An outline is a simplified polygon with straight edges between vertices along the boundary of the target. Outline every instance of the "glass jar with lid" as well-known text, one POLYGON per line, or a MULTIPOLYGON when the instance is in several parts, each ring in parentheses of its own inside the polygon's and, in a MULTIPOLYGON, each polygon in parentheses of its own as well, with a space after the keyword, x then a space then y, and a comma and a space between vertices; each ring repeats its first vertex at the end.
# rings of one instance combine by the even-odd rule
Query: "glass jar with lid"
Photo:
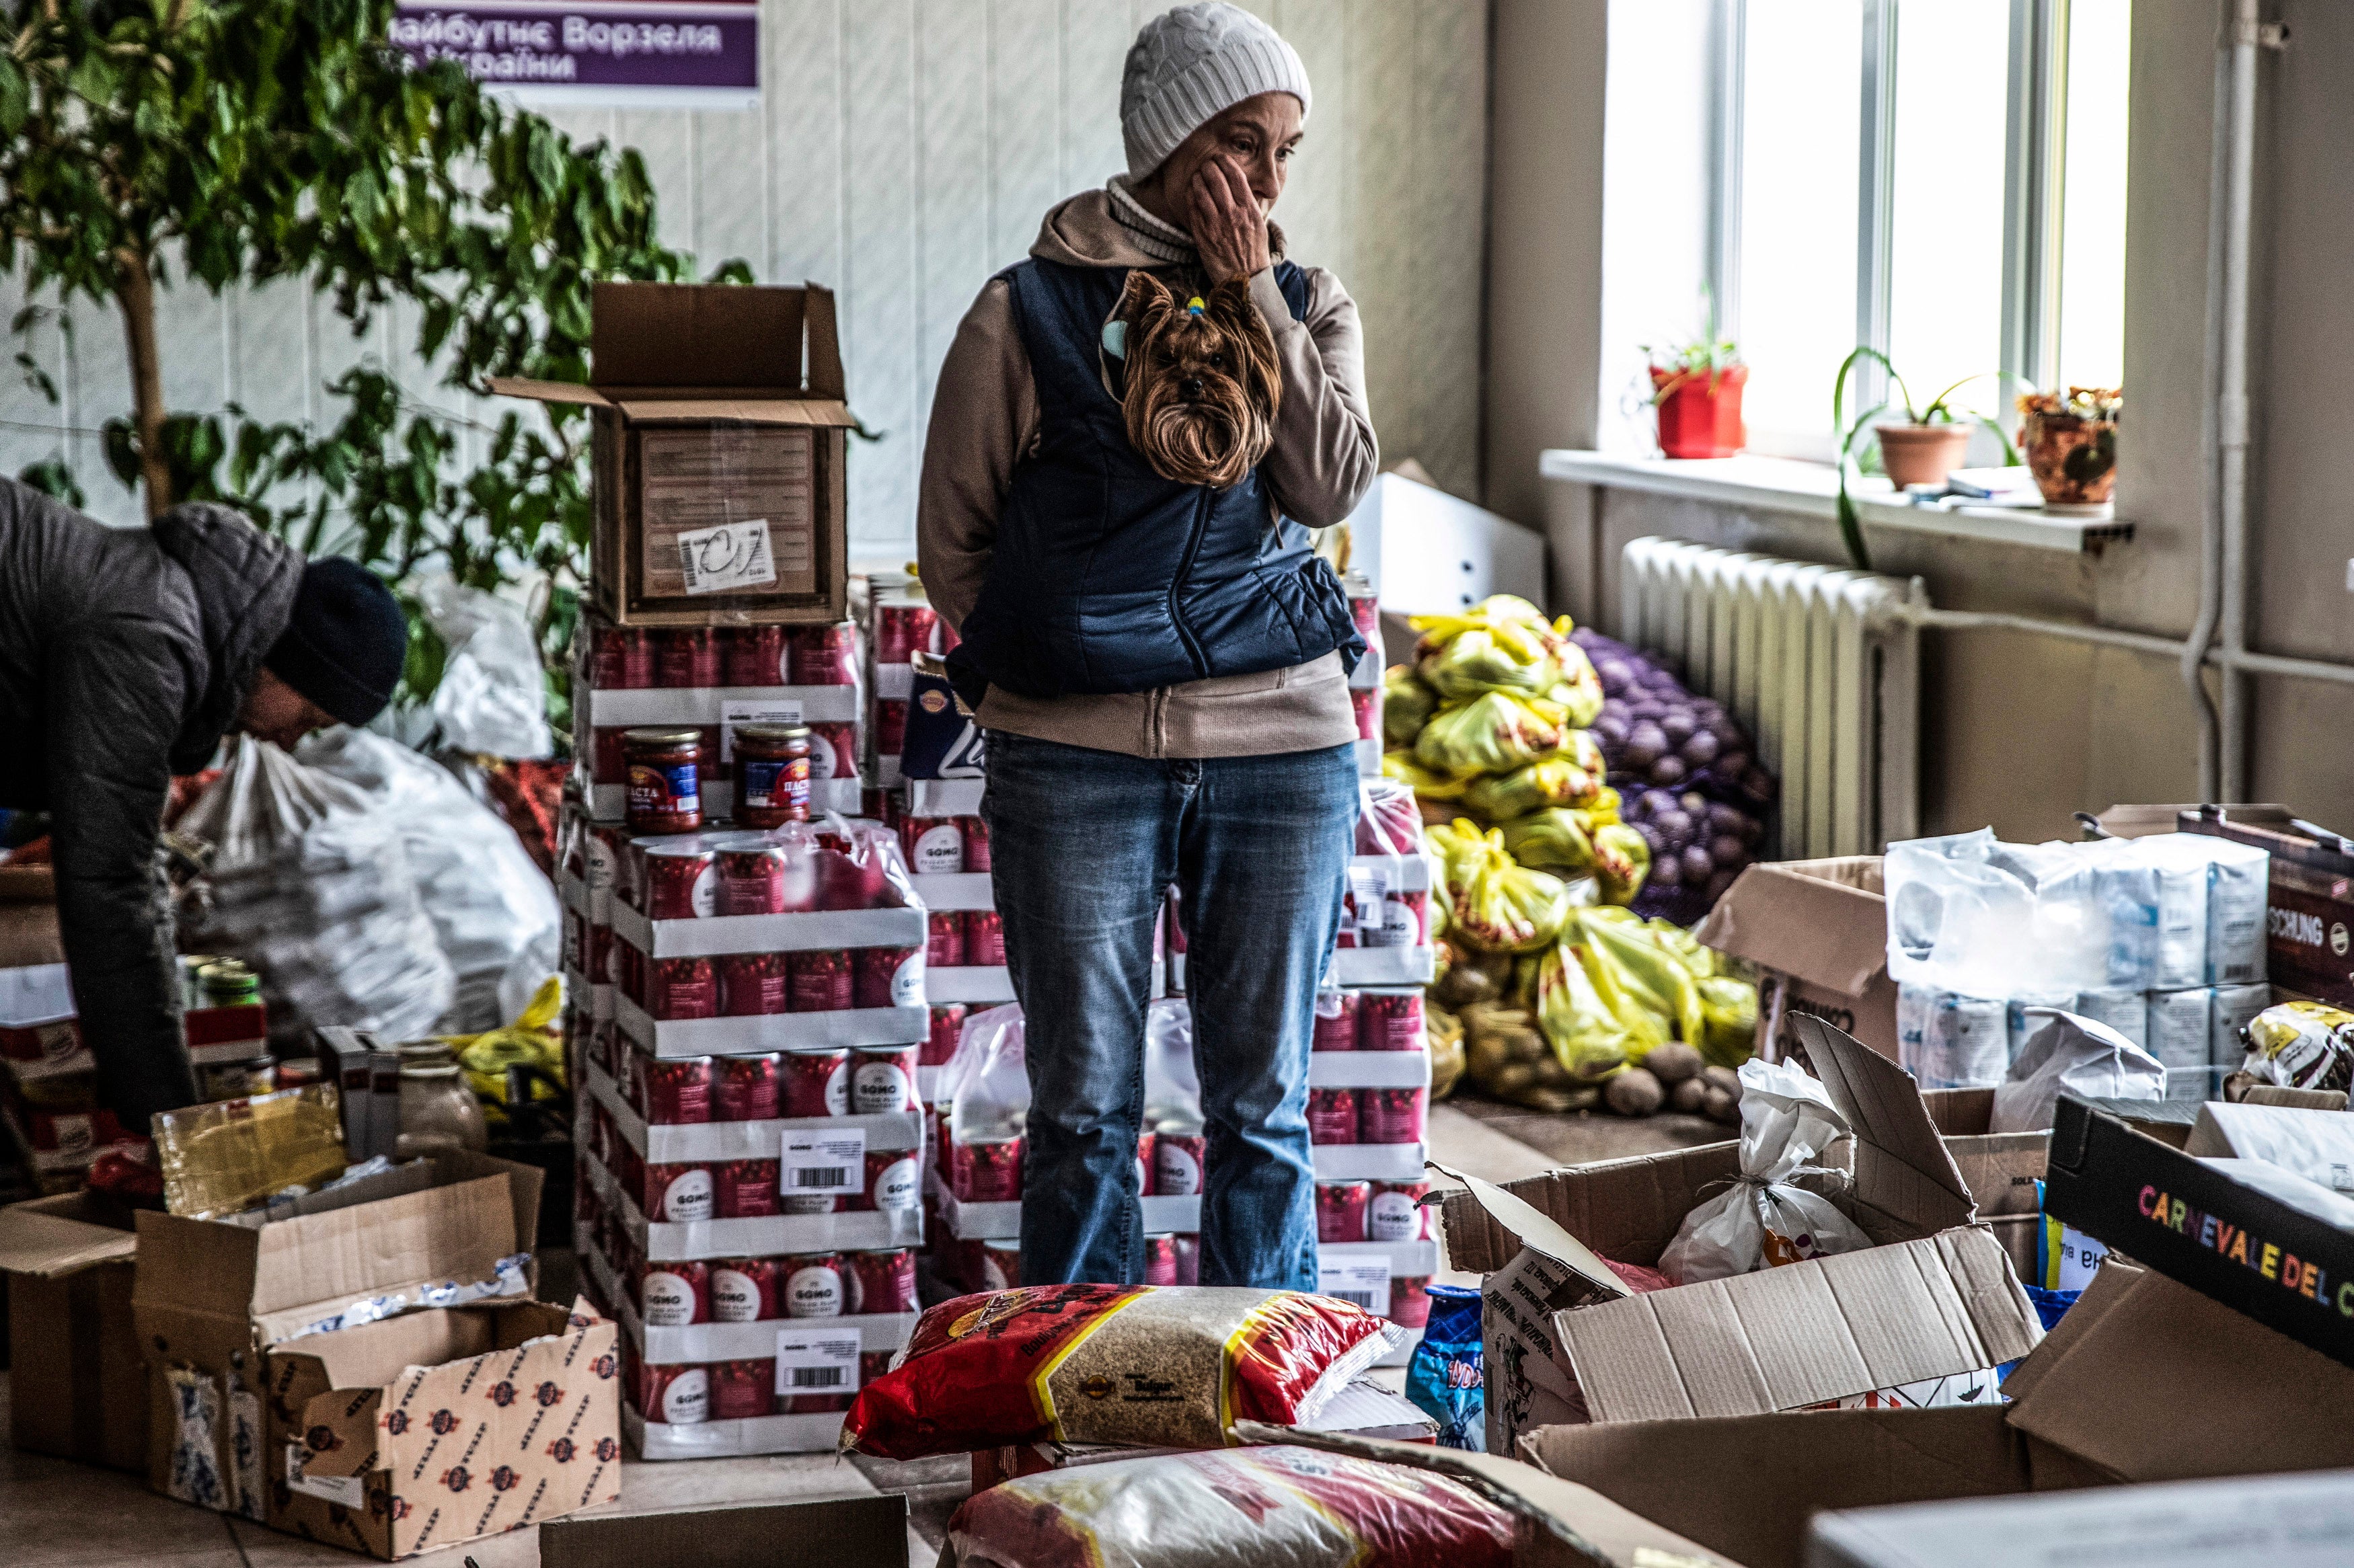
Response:
POLYGON ((703 761, 700 732, 695 728, 638 727, 624 731, 627 824, 632 832, 661 834, 692 832, 701 829, 700 772, 703 761))
POLYGON ((734 732, 737 788, 734 814, 737 821, 750 828, 771 829, 790 821, 807 821, 810 815, 811 740, 810 729, 799 724, 755 723, 738 726, 734 732))
POLYGON ((394 1157, 403 1160, 461 1150, 481 1152, 487 1148, 488 1135, 484 1114, 449 1044, 440 1041, 424 1041, 399 1046, 398 1128, 394 1157))

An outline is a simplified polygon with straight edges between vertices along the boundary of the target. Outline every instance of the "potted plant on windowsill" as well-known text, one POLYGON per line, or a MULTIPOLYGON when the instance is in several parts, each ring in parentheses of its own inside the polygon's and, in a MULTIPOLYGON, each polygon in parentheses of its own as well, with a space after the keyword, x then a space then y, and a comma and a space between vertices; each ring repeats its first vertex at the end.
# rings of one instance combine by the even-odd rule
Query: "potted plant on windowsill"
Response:
POLYGON ((2020 460, 2009 436, 1994 419, 1976 410, 1956 406, 1953 400, 1958 391, 1978 379, 2018 380, 2007 372, 1982 373, 1961 378, 1916 408, 1906 383, 1884 354, 1861 344, 1841 364, 1834 386, 1833 419, 1839 471, 1838 517, 1847 552, 1858 569, 1871 569, 1858 514, 1849 490, 1850 469, 1859 466, 1868 448, 1876 447, 1882 469, 1899 493, 1911 484, 1940 484, 1961 464, 1972 429, 1981 426, 1992 431, 2001 445, 2004 465, 2016 466, 2020 460), (1894 392, 1849 420, 1845 396, 1850 375, 1861 361, 1878 364, 1894 392), (1902 411, 1902 419, 1880 419, 1893 409, 1902 411))
POLYGON ((2031 391, 2020 396, 2016 404, 2023 418, 2020 440, 2047 512, 2061 515, 2102 515, 2109 512, 2115 476, 2115 435, 2122 402, 2122 390, 2070 386, 2065 394, 2031 391))
POLYGON ((1742 403, 1747 370, 1734 342, 1716 336, 1712 313, 1702 340, 1661 351, 1646 346, 1660 450, 1670 459, 1730 458, 1746 445, 1742 403))

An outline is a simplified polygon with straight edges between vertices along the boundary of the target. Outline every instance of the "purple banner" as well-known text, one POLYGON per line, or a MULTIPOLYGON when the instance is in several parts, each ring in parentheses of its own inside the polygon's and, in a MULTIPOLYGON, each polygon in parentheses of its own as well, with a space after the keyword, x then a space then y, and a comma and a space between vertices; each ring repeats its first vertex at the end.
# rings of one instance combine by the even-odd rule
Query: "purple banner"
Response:
POLYGON ((673 103, 685 107, 748 106, 757 99, 758 85, 758 0, 639 0, 631 4, 566 5, 546 0, 512 0, 493 5, 401 2, 391 26, 390 41, 416 59, 456 59, 477 80, 525 99, 555 103, 673 103))

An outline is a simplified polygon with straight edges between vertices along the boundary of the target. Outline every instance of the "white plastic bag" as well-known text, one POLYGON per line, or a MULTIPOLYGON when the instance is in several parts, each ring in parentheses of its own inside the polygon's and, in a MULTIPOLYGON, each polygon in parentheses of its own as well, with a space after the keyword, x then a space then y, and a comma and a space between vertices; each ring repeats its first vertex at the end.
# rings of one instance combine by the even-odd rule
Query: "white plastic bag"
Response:
POLYGON ((1148 1003, 1143 1064, 1145 1098, 1141 1118, 1144 1131, 1165 1130, 1182 1135, 1199 1135, 1204 1126, 1201 1095, 1193 1058, 1190 1005, 1183 998, 1164 998, 1148 1003))
POLYGON ((1825 1198, 1790 1184, 1796 1174, 1823 1170, 1817 1162, 1823 1150, 1850 1130, 1820 1082, 1793 1065, 1752 1060, 1738 1069, 1742 1086, 1741 1175, 1729 1189, 1704 1201, 1690 1212, 1659 1259, 1659 1270, 1679 1285, 1722 1278, 1826 1254, 1861 1250, 1872 1245, 1861 1230, 1825 1198))
POLYGON ((2055 1009, 2029 1009, 2030 1016, 2043 1020, 2011 1065, 2007 1079, 1995 1089, 1988 1131, 1998 1133, 2047 1130, 2053 1125, 2057 1097, 2062 1091, 2085 1098, 2164 1099, 2168 1075, 2158 1060, 2113 1028, 2090 1018, 2055 1009))
POLYGON ((417 590, 421 610, 448 649, 442 678, 429 705, 444 747, 453 750, 514 758, 543 758, 553 755, 553 738, 546 715, 546 679, 528 619, 522 607, 491 593, 461 586, 446 573, 434 573, 419 580, 417 590))
POLYGON ((437 941, 457 975, 453 1003, 435 1032, 461 1034, 494 1028, 520 1009, 504 1008, 502 993, 527 996, 558 968, 562 919, 554 887, 505 821, 473 797, 446 768, 392 740, 366 731, 340 727, 311 737, 297 750, 300 762, 362 790, 370 810, 400 834, 437 941))
POLYGON ((194 950, 244 959, 256 969, 268 1004, 272 1039, 307 1053, 311 1030, 322 1025, 350 1025, 397 1042, 433 1033, 455 992, 455 977, 420 902, 419 885, 398 826, 353 785, 304 766, 270 743, 239 738, 223 777, 189 809, 178 827, 214 847, 197 905, 183 922, 182 939, 194 950))
POLYGON ((964 1144, 1002 1141, 1023 1135, 1031 1096, 1025 1064, 1023 1015, 1019 1004, 1007 1004, 968 1016, 945 1074, 944 1092, 950 1100, 948 1133, 951 1143, 964 1144))

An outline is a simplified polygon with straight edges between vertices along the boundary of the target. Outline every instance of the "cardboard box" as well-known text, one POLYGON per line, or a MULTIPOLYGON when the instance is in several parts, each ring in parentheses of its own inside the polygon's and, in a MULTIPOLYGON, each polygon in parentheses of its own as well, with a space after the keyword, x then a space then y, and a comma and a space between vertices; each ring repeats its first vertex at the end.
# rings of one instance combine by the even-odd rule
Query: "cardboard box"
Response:
POLYGON ((1761 1048, 1772 1041, 1776 1057, 1787 1054, 1791 1041, 1785 1021, 1795 1015, 1813 1014, 1893 1060, 1897 1058, 1896 986, 1885 973, 1886 923, 1880 856, 1857 856, 1755 864, 1744 870, 1695 933, 1704 944, 1757 965, 1767 973, 1761 1001, 1761 1048))
MULTIPOLYGON (((2058 1105, 2045 1192, 2045 1209, 2054 1217, 2343 1364, 2354 1365, 2354 1231, 2245 1180, 2268 1169, 2252 1162, 2237 1171, 2201 1158, 2229 1152, 2205 1107, 2179 1149, 2109 1110, 2064 1096, 2058 1105)), ((2276 1111, 2290 1116, 2344 1116, 2342 1112, 2276 1111)))
POLYGON ((306 1528, 301 1533, 389 1560, 503 1532, 618 1499, 621 1486, 618 1326, 587 1307, 514 1302, 412 1312, 353 1328, 304 1336, 270 1350, 265 1365, 273 1402, 301 1414, 284 1431, 273 1425, 268 1461, 291 1495, 330 1504, 325 1531, 306 1528))
POLYGON ((121 1469, 140 1470, 146 1465, 148 1407, 145 1366, 132 1314, 136 1240, 128 1209, 85 1191, 0 1208, 0 1271, 7 1274, 12 1440, 18 1448, 121 1469))
POLYGON ((303 1417, 261 1383, 266 1349, 365 1301, 385 1308, 420 1303, 428 1286, 492 1280, 502 1259, 530 1250, 543 1172, 532 1167, 465 1153, 408 1165, 288 1206, 285 1216, 250 1224, 141 1213, 132 1312, 149 1371, 148 1474, 154 1490, 323 1539, 337 1539, 345 1529, 325 1499, 288 1491, 283 1471, 268 1469, 303 1417))
POLYGON ((827 289, 610 282, 594 285, 590 342, 591 386, 497 376, 489 385, 500 394, 592 409, 595 514, 590 580, 597 608, 616 622, 647 626, 841 621, 848 605, 843 459, 852 416, 847 409, 832 293, 827 289))
POLYGON ((1600 1258, 1653 1266, 1689 1211, 1739 1174, 1737 1146, 1730 1143, 1559 1171, 1499 1189, 1474 1180, 1445 1200, 1444 1221, 1453 1266, 1490 1275, 1483 1290, 1490 1450, 1505 1453, 1522 1432, 1561 1422, 1612 1423, 1786 1410, 1980 1372, 2020 1358, 2041 1339, 2040 1325, 2000 1242, 1976 1220, 1971 1194, 1907 1075, 1884 1057, 1810 1016, 1794 1027, 1855 1135, 1852 1183, 1825 1183, 1826 1194, 1878 1245, 1868 1249, 1647 1294, 1630 1295, 1600 1258))
POLYGON ((2037 1232, 2041 1222, 2040 1182, 2045 1172, 2049 1139, 2045 1132, 1992 1133, 1989 1128, 1994 1090, 1987 1088, 1924 1091, 1920 1097, 1967 1188, 1979 1223, 1988 1226, 2001 1243, 2021 1281, 2034 1282, 2038 1263, 2037 1232))
POLYGON ((540 1568, 646 1568, 690 1563, 696 1568, 768 1568, 787 1560, 840 1568, 907 1568, 908 1510, 906 1495, 892 1493, 791 1504, 763 1504, 637 1515, 613 1515, 554 1520, 541 1530, 538 1542, 540 1568))

